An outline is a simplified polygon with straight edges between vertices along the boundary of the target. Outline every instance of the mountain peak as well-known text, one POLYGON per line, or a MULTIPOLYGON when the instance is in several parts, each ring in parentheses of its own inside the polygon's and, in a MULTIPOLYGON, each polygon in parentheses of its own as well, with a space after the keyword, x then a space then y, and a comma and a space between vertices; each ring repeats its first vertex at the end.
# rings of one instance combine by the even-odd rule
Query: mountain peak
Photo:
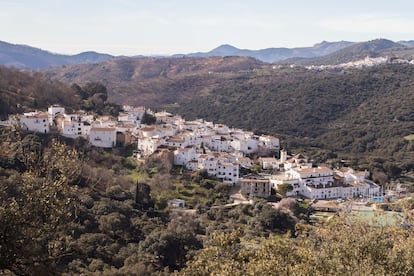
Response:
POLYGON ((313 47, 317 48, 315 47, 321 47, 326 45, 330 43, 331 42, 329 42, 325 40, 324 40, 319 43, 314 44, 313 47))
POLYGON ((211 51, 220 50, 237 50, 239 49, 229 44, 223 44, 221 45, 211 51))
POLYGON ((212 50, 208 53, 215 55, 222 56, 229 56, 237 54, 240 50, 237 48, 231 45, 227 44, 223 44, 212 50))

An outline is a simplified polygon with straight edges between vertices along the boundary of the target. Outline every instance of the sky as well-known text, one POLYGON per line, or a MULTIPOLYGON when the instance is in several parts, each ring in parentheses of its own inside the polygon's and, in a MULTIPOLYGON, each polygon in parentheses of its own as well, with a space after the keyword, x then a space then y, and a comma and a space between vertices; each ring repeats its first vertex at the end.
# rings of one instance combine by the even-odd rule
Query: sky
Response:
POLYGON ((359 42, 380 38, 386 38, 394 41, 405 40, 414 40, 414 0, 236 0, 207 0, 203 1, 189 0, 20 0, 0 0, 0 40, 15 44, 23 44, 62 54, 75 54, 85 51, 94 51, 116 55, 168 55, 181 53, 206 52, 223 44, 230 44, 238 48, 254 50, 275 47, 307 47, 323 41, 338 41, 343 40, 359 42))

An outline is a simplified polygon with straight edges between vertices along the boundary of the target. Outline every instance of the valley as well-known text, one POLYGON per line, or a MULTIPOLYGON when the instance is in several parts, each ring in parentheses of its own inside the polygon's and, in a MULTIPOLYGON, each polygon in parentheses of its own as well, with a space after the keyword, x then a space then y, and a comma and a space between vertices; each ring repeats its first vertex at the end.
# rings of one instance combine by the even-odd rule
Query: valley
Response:
MULTIPOLYGON (((70 64, 34 71, 21 71, 4 67, 0 68, 0 103, 2 120, 11 115, 16 124, 2 124, 0 146, 0 215, 4 222, 1 227, 0 271, 14 275, 32 274, 139 275, 198 274, 202 273, 236 275, 276 272, 295 275, 359 273, 362 269, 369 274, 410 274, 414 253, 412 229, 414 150, 414 64, 387 62, 367 66, 312 68, 290 64, 270 64, 247 56, 199 57, 178 56, 174 57, 115 57, 99 63, 70 64), (340 211, 348 208, 372 210, 371 217, 397 212, 399 221, 378 227, 375 221, 355 219, 340 211), (339 211, 310 217, 315 210, 339 211)), ((401 46, 388 43, 387 52, 401 46)), ((384 41, 375 41, 375 48, 384 41)))

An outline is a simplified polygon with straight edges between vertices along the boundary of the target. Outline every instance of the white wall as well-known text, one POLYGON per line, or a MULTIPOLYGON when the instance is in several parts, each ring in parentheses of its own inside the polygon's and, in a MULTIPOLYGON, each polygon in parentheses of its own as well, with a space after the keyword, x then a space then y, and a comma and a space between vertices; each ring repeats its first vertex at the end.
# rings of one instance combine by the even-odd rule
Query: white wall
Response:
POLYGON ((89 136, 89 140, 92 145, 97 147, 110 148, 115 146, 116 144, 116 129, 114 128, 92 128, 90 131, 89 136))

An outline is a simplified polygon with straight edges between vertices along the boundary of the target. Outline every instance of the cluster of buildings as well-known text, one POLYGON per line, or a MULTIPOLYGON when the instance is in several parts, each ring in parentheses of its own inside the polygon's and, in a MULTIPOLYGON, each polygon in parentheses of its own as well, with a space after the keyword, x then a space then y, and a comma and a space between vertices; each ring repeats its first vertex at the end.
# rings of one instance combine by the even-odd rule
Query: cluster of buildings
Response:
POLYGON ((265 154, 278 153, 280 146, 278 138, 264 135, 260 136, 255 135, 251 132, 232 128, 222 124, 216 124, 202 120, 186 121, 179 116, 173 116, 164 112, 163 116, 155 115, 159 124, 144 127, 140 129, 137 142, 138 155, 145 157, 152 154, 161 148, 167 148, 173 150, 174 156, 172 164, 182 166, 191 171, 205 170, 209 176, 213 176, 226 183, 235 185, 239 183, 240 179, 240 168, 251 168, 253 165, 253 160, 248 157, 254 154, 265 154))
POLYGON ((163 112, 154 113, 141 107, 124 106, 124 110, 116 119, 108 117, 91 115, 81 112, 66 114, 64 106, 50 106, 47 112, 33 112, 21 114, 14 122, 25 130, 42 133, 57 132, 66 137, 73 138, 82 137, 88 140, 93 146, 107 148, 135 144, 137 149, 134 153, 137 158, 144 158, 162 150, 168 151, 173 157, 171 161, 173 165, 182 166, 190 171, 204 170, 207 174, 233 186, 239 186, 242 194, 252 197, 270 197, 272 189, 279 190, 284 187, 287 196, 300 196, 310 198, 323 199, 357 197, 370 197, 376 195, 380 192, 379 186, 368 179, 368 172, 357 172, 350 168, 334 169, 326 167, 314 167, 308 159, 301 155, 289 156, 285 150, 280 151, 279 138, 265 135, 258 136, 251 132, 229 127, 223 124, 216 124, 202 120, 186 121, 181 116, 163 112), (259 162, 262 169, 267 173, 242 175, 240 171, 248 171, 254 166, 255 162, 259 162), (156 118, 156 124, 150 125, 140 124, 145 113, 149 113, 156 118), (252 156, 263 156, 254 161, 252 156), (268 157, 277 155, 281 157, 268 157))
POLYGON ((25 113, 10 121, 15 124, 19 124, 22 129, 33 132, 42 133, 57 132, 65 137, 72 138, 82 137, 88 140, 93 146, 105 148, 110 148, 130 144, 134 142, 134 132, 137 133, 137 129, 140 125, 139 120, 143 115, 146 109, 140 108, 130 108, 126 114, 122 114, 116 119, 106 116, 97 117, 80 111, 72 113, 66 113, 64 107, 58 106, 50 106, 47 112, 41 112, 37 111, 33 112, 25 113))
POLYGON ((325 166, 314 167, 312 163, 307 158, 300 154, 292 156, 288 156, 286 150, 281 150, 279 159, 272 157, 264 157, 258 158, 263 169, 267 169, 270 173, 265 173, 258 175, 249 175, 244 177, 240 182, 241 190, 242 194, 261 197, 268 197, 271 193, 271 189, 278 191, 285 189, 286 196, 303 197, 317 199, 350 198, 357 197, 370 198, 376 196, 380 193, 380 187, 375 183, 368 179, 369 175, 368 171, 355 171, 351 168, 332 169, 325 166))
POLYGON ((344 167, 339 169, 333 169, 323 166, 314 167, 305 157, 299 154, 287 159, 287 153, 282 151, 279 165, 284 168, 270 177, 270 184, 277 190, 279 185, 288 184, 289 188, 286 193, 287 196, 301 196, 309 198, 322 199, 361 197, 368 198, 376 196, 380 193, 380 187, 375 183, 368 179, 370 173, 366 171, 355 171, 351 168, 344 167))
POLYGON ((414 60, 410 60, 385 56, 386 57, 370 57, 368 56, 363 59, 334 65, 315 65, 305 66, 307 69, 312 70, 316 70, 337 69, 358 68, 362 68, 375 66, 385 64, 414 64, 414 60))

